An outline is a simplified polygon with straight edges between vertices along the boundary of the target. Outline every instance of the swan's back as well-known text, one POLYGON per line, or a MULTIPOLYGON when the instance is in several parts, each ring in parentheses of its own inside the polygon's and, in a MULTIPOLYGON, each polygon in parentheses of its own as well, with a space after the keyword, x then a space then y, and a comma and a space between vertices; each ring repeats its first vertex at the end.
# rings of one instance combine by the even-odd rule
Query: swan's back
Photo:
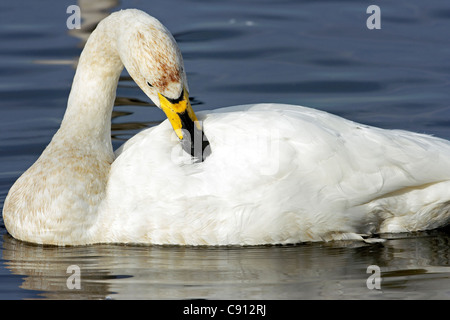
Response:
MULTIPOLYGON (((426 198, 427 204, 435 209, 442 201, 450 176, 450 143, 439 138, 397 130, 385 130, 358 124, 327 113, 303 107, 274 104, 263 104, 225 108, 199 115, 211 145, 212 154, 202 163, 190 163, 189 157, 184 156, 169 124, 165 123, 141 133, 128 142, 112 166, 108 192, 108 210, 116 213, 112 223, 122 227, 129 225, 130 230, 134 228, 133 220, 152 227, 144 231, 152 243, 232 244, 280 243, 347 238, 388 230, 398 224, 398 216, 405 215, 414 221, 411 196, 419 202, 426 198)), ((135 233, 136 239, 143 238, 142 234, 135 233)))

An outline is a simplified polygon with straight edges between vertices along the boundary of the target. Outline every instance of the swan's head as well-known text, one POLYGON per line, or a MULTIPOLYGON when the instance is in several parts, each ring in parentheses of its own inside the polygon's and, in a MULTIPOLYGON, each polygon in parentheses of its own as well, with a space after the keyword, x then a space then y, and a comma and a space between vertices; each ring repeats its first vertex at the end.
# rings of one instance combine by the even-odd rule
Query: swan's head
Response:
POLYGON ((126 10, 131 16, 127 18, 127 31, 122 33, 118 43, 118 48, 121 59, 129 74, 142 90, 157 106, 163 110, 171 123, 179 139, 190 146, 192 155, 194 156, 194 146, 199 145, 194 139, 200 139, 201 153, 205 147, 205 144, 201 126, 189 102, 189 91, 182 56, 174 38, 168 30, 156 19, 139 10, 126 10))

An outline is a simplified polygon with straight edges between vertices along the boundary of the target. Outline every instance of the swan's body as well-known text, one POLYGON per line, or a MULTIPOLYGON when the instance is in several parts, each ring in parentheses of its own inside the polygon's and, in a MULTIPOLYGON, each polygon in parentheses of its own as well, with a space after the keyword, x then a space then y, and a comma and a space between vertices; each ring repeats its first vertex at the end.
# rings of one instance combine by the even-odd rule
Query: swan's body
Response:
POLYGON ((438 138, 402 131, 385 130, 358 124, 317 110, 296 106, 266 104, 219 109, 199 116, 213 153, 203 162, 195 162, 185 153, 168 121, 140 133, 131 139, 114 155, 110 137, 110 119, 117 83, 123 64, 138 84, 158 106, 162 95, 169 101, 186 100, 183 92, 187 86, 180 53, 169 33, 158 21, 138 10, 125 10, 112 15, 101 23, 90 37, 81 57, 61 127, 36 163, 20 177, 11 189, 4 204, 3 217, 8 231, 16 238, 31 242, 64 245, 99 243, 189 244, 193 245, 268 244, 343 239, 358 239, 375 233, 423 230, 442 226, 450 222, 450 142, 438 138), (148 79, 152 79, 152 87, 147 86, 148 79))

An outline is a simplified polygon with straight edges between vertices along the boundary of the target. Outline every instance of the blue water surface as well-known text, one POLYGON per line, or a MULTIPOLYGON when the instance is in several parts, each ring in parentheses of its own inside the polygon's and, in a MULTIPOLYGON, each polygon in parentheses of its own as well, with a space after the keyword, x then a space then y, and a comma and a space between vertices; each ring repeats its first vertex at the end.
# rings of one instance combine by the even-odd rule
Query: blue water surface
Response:
MULTIPOLYGON (((78 57, 86 39, 97 23, 111 12, 125 8, 142 9, 162 21, 174 35, 183 53, 194 109, 201 110, 249 103, 268 102, 296 104, 317 108, 363 123, 380 127, 410 130, 450 139, 450 3, 439 0, 355 1, 297 0, 247 0, 87 1, 25 0, 0 3, 0 211, 10 186, 38 157, 58 128, 64 113, 78 57), (69 30, 66 25, 68 5, 80 5, 83 20, 81 30, 69 30), (381 10, 381 29, 368 30, 366 8, 377 3, 381 10)), ((448 229, 390 237, 385 243, 371 244, 348 242, 236 248, 174 247, 101 245, 65 248, 32 245, 18 241, 8 235, 0 217, 0 299, 316 299, 450 299, 450 234, 448 229), (71 265, 80 266, 82 280, 80 289, 69 289, 67 268, 71 265), (381 289, 370 289, 367 285, 369 265, 379 266, 381 273, 381 289)), ((115 147, 143 128, 155 125, 164 120, 164 114, 151 103, 124 71, 118 88, 112 123, 113 143, 115 147)))

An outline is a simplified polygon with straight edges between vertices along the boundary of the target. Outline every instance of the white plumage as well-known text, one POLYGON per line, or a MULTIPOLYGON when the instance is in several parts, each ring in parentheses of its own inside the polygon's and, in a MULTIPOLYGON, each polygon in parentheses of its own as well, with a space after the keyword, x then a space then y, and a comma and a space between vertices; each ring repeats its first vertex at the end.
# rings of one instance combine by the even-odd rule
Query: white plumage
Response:
MULTIPOLYGON (((176 97, 180 88, 187 87, 184 71, 180 79, 152 89, 145 85, 145 78, 163 79, 161 64, 182 65, 182 58, 170 34, 153 18, 138 10, 124 10, 106 18, 93 34, 82 55, 69 100, 68 109, 60 129, 40 158, 12 187, 5 202, 3 215, 6 227, 13 236, 26 241, 64 245, 98 243, 134 243, 200 245, 247 245, 347 239, 362 239, 375 233, 423 230, 442 226, 450 222, 450 142, 430 136, 397 130, 385 130, 363 125, 320 111, 304 107, 278 104, 263 104, 231 107, 198 114, 213 152, 205 161, 195 163, 182 149, 177 137, 168 121, 139 133, 113 154, 110 139, 110 117, 121 61, 144 92, 158 104, 154 89, 176 97), (158 36, 170 50, 163 50, 163 61, 149 62, 147 51, 130 40, 137 29, 141 35, 147 30, 150 35, 157 29, 158 36), (111 63, 96 65, 99 45, 117 48, 118 53, 111 53, 112 49, 103 49, 101 54, 110 58, 111 63)), ((159 51, 156 41, 150 49, 159 51)))

